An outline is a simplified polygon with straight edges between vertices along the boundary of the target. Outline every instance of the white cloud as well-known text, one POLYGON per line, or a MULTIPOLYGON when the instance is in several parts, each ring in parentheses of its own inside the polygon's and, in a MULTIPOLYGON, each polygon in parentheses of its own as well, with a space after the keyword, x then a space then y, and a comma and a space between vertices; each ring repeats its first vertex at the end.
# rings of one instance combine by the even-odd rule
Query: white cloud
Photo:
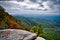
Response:
POLYGON ((17 14, 22 13, 31 13, 35 14, 36 12, 36 14, 47 13, 60 13, 59 9, 60 11, 59 7, 60 8, 58 4, 58 6, 53 4, 53 2, 49 1, 45 1, 43 2, 42 0, 34 2, 27 0, 23 0, 25 1, 1 1, 0 4, 1 5, 10 13, 19 13, 17 14), (43 6, 44 7, 41 6, 42 4, 43 6))
POLYGON ((28 9, 33 9, 37 10, 38 9, 44 10, 46 9, 41 6, 39 5, 41 4, 30 2, 32 1, 26 0, 23 2, 19 1, 21 2, 13 1, 9 1, 12 3, 19 4, 21 8, 28 9))

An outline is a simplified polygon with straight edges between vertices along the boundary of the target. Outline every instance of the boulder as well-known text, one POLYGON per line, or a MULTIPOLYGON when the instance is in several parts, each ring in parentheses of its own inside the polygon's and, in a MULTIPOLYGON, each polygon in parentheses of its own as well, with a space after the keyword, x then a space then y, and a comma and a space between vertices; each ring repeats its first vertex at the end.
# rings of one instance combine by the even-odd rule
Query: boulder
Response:
POLYGON ((3 29, 5 30, 0 30, 0 40, 45 40, 45 39, 41 37, 37 37, 37 34, 29 32, 24 30, 16 29, 3 29))
POLYGON ((41 37, 38 37, 34 40, 45 40, 45 39, 41 37))
POLYGON ((0 30, 0 40, 32 40, 36 38, 37 36, 37 34, 29 32, 24 30, 12 29, 3 29, 5 30, 0 30))

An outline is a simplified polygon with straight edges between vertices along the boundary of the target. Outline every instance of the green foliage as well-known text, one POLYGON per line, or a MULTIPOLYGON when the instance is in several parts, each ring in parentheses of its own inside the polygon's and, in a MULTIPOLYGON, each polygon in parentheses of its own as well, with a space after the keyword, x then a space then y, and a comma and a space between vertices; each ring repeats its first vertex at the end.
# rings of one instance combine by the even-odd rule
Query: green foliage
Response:
POLYGON ((1 14, 0 15, 0 20, 8 21, 7 20, 8 14, 7 13, 3 13, 1 14))
POLYGON ((6 12, 5 12, 4 8, 0 6, 0 29, 4 29, 10 27, 6 24, 8 23, 8 18, 7 18, 9 14, 6 12))
POLYGON ((30 30, 30 32, 33 32, 37 34, 37 36, 44 37, 45 34, 41 25, 41 24, 37 26, 33 26, 30 30))
POLYGON ((5 11, 5 10, 1 5, 0 8, 0 13, 5 11))
POLYGON ((60 30, 59 29, 51 28, 44 28, 45 34, 46 32, 45 36, 46 40, 60 40, 60 30))
POLYGON ((5 12, 4 8, 0 6, 0 29, 6 29, 10 28, 19 29, 25 29, 23 25, 17 20, 15 20, 13 16, 10 15, 6 12, 5 12))
POLYGON ((21 22, 21 25, 22 23, 25 27, 25 29, 29 31, 32 26, 36 26, 38 24, 36 22, 31 20, 32 19, 26 18, 28 17, 20 16, 16 15, 16 17, 14 14, 14 18, 15 18, 21 22))

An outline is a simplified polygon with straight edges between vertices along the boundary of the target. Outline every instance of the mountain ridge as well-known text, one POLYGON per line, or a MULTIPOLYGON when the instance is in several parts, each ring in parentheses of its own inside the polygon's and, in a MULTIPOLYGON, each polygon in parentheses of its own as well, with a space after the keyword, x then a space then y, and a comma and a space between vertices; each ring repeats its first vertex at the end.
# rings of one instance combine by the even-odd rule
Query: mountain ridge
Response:
POLYGON ((5 12, 5 10, 1 5, 0 7, 0 29, 6 29, 4 28, 8 29, 6 28, 13 29, 25 29, 24 26, 24 25, 17 23, 17 19, 16 21, 15 19, 11 14, 10 16, 8 12, 5 12))

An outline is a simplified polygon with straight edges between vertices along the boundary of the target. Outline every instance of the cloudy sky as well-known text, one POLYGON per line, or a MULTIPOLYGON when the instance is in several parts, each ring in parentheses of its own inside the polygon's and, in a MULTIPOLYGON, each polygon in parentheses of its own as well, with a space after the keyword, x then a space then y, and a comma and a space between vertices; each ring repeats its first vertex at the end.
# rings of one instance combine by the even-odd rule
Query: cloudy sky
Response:
POLYGON ((0 5, 4 7, 8 13, 9 12, 11 14, 58 14, 59 16, 60 12, 60 0, 0 0, 0 5))

